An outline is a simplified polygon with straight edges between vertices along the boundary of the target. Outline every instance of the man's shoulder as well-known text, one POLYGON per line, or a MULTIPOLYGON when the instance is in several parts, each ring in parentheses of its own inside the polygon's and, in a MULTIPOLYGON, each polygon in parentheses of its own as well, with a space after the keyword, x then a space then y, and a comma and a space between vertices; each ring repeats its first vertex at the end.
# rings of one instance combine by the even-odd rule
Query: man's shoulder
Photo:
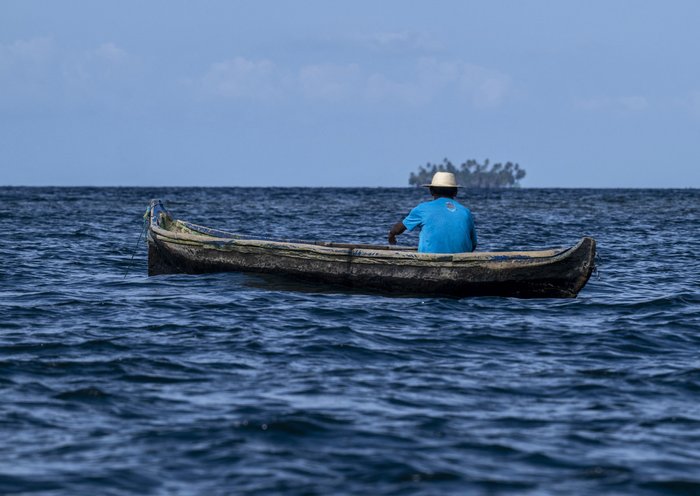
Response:
POLYGON ((455 210, 460 213, 460 216, 462 216, 466 218, 466 219, 473 218, 473 215, 470 209, 464 205, 454 200, 455 210))
POLYGON ((469 208, 464 205, 457 200, 456 199, 452 199, 446 198, 446 203, 448 203, 456 209, 469 211, 469 208))
POLYGON ((435 201, 437 200, 427 200, 416 205, 413 210, 422 210, 429 209, 435 206, 435 201))
POLYGON ((414 211, 433 210, 442 210, 446 206, 451 209, 456 209, 464 211, 471 213, 469 209, 458 201, 451 198, 441 197, 439 198, 425 201, 420 203, 413 209, 414 211))
POLYGON ((454 202, 457 206, 457 208, 459 208, 468 212, 470 212, 470 210, 468 207, 457 201, 454 201, 454 202))

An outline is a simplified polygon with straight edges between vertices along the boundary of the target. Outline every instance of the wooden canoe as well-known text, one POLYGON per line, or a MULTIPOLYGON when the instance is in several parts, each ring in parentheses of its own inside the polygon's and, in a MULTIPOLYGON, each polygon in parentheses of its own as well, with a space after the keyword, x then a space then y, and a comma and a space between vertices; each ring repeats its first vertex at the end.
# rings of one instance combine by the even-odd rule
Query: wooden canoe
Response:
POLYGON ((234 271, 278 274, 307 281, 327 283, 365 290, 421 295, 539 297, 575 297, 587 282, 594 268, 596 243, 594 239, 586 236, 571 248, 533 251, 438 254, 418 253, 415 248, 384 245, 369 245, 253 238, 174 219, 159 200, 153 200, 147 213, 148 229, 148 275, 180 273, 191 274, 234 271))

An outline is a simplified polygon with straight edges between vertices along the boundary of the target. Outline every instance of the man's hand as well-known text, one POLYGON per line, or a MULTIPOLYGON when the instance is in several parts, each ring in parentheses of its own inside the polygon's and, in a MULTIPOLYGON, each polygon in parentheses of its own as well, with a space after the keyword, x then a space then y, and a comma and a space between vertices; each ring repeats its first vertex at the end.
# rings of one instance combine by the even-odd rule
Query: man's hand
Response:
POLYGON ((388 241, 390 245, 394 245, 397 243, 396 236, 401 234, 405 232, 406 228, 402 222, 398 222, 393 226, 389 232, 388 237, 388 241))

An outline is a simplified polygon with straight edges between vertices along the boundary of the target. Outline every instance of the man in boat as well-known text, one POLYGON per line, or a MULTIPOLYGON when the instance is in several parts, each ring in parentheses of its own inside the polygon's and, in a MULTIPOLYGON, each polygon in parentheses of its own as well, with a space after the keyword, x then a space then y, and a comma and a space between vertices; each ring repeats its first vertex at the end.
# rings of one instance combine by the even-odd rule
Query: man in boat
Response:
POLYGON ((430 184, 422 185, 430 188, 430 192, 433 197, 432 201, 425 202, 415 207, 403 221, 397 222, 391 229, 388 236, 388 242, 392 245, 396 244, 396 236, 401 234, 407 230, 412 231, 417 227, 421 228, 419 239, 418 251, 426 253, 458 253, 474 251, 477 245, 477 237, 473 217, 469 209, 463 206, 454 199, 460 186, 457 185, 454 174, 447 172, 436 172, 430 184))

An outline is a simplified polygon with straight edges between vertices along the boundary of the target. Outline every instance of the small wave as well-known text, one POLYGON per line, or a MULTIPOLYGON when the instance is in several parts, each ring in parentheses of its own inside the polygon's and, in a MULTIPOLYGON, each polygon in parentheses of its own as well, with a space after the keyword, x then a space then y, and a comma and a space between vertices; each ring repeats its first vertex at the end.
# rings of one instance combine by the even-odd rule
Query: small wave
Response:
POLYGON ((102 401, 109 400, 111 396, 100 389, 92 386, 67 391, 57 394, 53 397, 63 400, 73 400, 102 401))

